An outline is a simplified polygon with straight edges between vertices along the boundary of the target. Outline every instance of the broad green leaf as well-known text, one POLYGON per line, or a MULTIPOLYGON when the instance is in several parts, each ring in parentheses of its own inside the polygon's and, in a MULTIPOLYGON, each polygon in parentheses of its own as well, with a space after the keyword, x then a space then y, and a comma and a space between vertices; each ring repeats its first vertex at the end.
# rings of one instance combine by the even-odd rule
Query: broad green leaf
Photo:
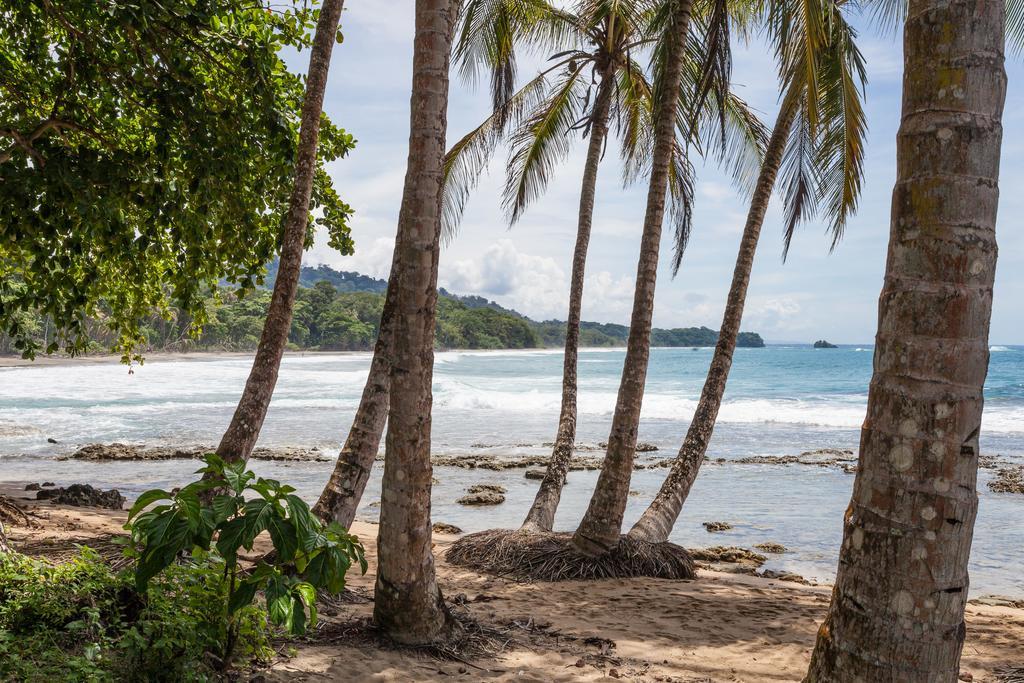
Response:
POLYGON ((288 520, 273 515, 268 518, 267 525, 267 529, 271 537, 274 546, 281 562, 289 562, 293 559, 298 548, 298 540, 296 536, 296 530, 293 524, 288 520))
POLYGON ((173 497, 171 493, 160 489, 153 489, 145 492, 140 495, 131 508, 128 514, 128 520, 131 520, 137 514, 149 505, 158 500, 169 499, 173 497))
POLYGON ((254 582, 247 580, 238 584, 228 603, 228 608, 229 614, 233 614, 242 608, 252 603, 257 591, 258 585, 254 582))

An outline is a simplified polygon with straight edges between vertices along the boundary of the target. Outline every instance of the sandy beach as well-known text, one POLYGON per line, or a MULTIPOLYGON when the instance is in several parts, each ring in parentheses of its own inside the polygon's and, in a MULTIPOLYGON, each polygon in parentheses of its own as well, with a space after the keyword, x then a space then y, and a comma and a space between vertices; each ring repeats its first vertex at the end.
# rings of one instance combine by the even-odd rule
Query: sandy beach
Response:
MULTIPOLYGON (((451 567, 443 559, 444 550, 457 536, 434 534, 440 586, 455 612, 475 619, 497 643, 488 655, 446 660, 380 646, 366 637, 364 623, 372 611, 376 526, 363 522, 353 527, 366 546, 370 567, 366 576, 350 575, 349 585, 359 600, 322 607, 320 628, 302 641, 281 643, 281 655, 262 675, 270 681, 427 681, 451 679, 509 681, 712 681, 716 682, 799 681, 804 673, 818 625, 828 605, 829 588, 702 570, 694 582, 642 579, 526 584, 451 567)), ((76 542, 110 549, 109 537, 121 533, 126 513, 37 503, 20 487, 5 485, 0 492, 16 499, 38 517, 39 529, 11 528, 9 537, 20 550, 57 559, 73 553, 76 542)), ((1024 608, 971 603, 967 608, 968 637, 963 653, 961 680, 996 681, 999 668, 1024 666, 1024 608)))
MULTIPOLYGON (((33 361, 13 355, 0 355, 0 368, 103 364, 116 364, 121 362, 121 356, 113 354, 93 354, 76 356, 58 355, 39 355, 33 361)), ((195 361, 226 359, 251 359, 254 355, 254 351, 212 351, 177 352, 159 351, 143 353, 144 362, 195 361)), ((300 351, 286 351, 284 355, 297 357, 322 355, 338 356, 362 354, 367 352, 353 351, 327 351, 304 350, 300 351)))

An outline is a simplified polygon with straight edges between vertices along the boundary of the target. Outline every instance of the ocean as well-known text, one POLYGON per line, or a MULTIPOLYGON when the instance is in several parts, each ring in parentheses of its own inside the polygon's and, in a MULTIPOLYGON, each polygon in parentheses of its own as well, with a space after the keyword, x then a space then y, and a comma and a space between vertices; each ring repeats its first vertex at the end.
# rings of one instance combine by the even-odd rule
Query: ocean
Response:
MULTIPOLYGON (((765 568, 791 572, 826 582, 834 575, 843 513, 849 501, 854 476, 837 467, 736 463, 738 459, 757 455, 784 456, 825 448, 856 449, 871 375, 872 348, 864 345, 820 351, 804 345, 773 345, 760 349, 738 349, 709 456, 671 538, 687 546, 750 545, 768 541, 785 544, 792 552, 771 557, 765 568), (703 521, 728 521, 734 529, 713 535, 702 528, 703 521)), ((200 356, 182 360, 151 359, 132 373, 117 363, 82 363, 0 369, 0 480, 19 482, 55 481, 59 486, 80 481, 119 489, 129 497, 154 486, 171 487, 189 480, 197 464, 190 461, 95 463, 55 460, 86 443, 116 441, 154 445, 215 444, 227 424, 248 373, 250 359, 200 356)), ((556 350, 437 353, 434 384, 433 449, 438 454, 542 455, 554 436, 560 399, 562 353, 556 350)), ((369 354, 290 354, 285 360, 259 445, 317 447, 333 458, 347 432, 365 380, 369 354)), ((521 469, 494 471, 436 467, 432 518, 472 531, 519 524, 531 501, 537 482, 525 479, 521 469), (470 509, 454 503, 474 483, 498 483, 509 489, 504 505, 470 509)), ((675 456, 697 401, 712 349, 653 349, 638 438, 658 446, 658 452, 639 454, 642 460, 675 456)), ((1024 495, 990 493, 986 485, 994 471, 979 472, 980 505, 971 563, 971 593, 1024 597, 1024 495)), ((1024 347, 992 346, 981 439, 982 453, 1016 464, 1024 464, 1024 347)), ((578 441, 593 448, 607 437, 624 355, 622 348, 581 351, 578 441)), ((331 462, 259 462, 252 469, 292 484, 312 503, 331 470, 331 462)), ((571 472, 555 524, 570 531, 585 510, 597 472, 571 472)), ((625 521, 634 521, 660 485, 665 469, 636 470, 625 521)), ((361 518, 373 518, 379 494, 379 468, 362 501, 361 518)))

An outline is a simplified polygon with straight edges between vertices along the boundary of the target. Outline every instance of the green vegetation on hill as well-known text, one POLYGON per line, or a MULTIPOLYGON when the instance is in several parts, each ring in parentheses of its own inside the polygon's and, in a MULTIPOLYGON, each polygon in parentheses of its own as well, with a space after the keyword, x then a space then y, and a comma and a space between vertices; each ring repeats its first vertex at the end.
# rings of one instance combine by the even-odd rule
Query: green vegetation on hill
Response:
MULTIPOLYGON (((303 268, 289 341, 292 348, 331 351, 371 349, 376 337, 387 282, 380 279, 321 266, 303 268)), ((479 296, 459 296, 441 289, 437 313, 436 346, 441 349, 521 349, 563 346, 566 323, 554 320, 537 322, 479 296)), ((206 300, 208 317, 198 337, 191 335, 192 319, 182 311, 172 308, 170 320, 152 315, 141 327, 149 351, 246 351, 255 349, 261 334, 271 296, 269 289, 258 289, 242 296, 228 290, 206 300)), ((706 327, 652 330, 652 346, 714 346, 718 333, 706 327)), ((581 327, 581 347, 624 347, 629 327, 610 323, 582 322, 581 327)), ((21 323, 42 346, 47 344, 53 328, 40 314, 21 313, 21 323)), ((91 352, 106 352, 116 341, 101 323, 90 321, 91 352)), ((761 347, 765 344, 757 333, 741 333, 738 346, 761 347)), ((0 353, 16 353, 9 339, 0 335, 0 353)), ((268 267, 267 283, 272 283, 276 273, 276 262, 268 267)))

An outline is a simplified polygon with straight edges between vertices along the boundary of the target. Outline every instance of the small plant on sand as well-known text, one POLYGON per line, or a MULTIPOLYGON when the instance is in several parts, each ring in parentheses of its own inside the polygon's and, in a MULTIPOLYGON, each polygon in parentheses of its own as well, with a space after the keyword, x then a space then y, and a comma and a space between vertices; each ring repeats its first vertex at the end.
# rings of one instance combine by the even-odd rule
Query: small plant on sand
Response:
POLYGON ((132 534, 128 553, 136 558, 135 581, 139 591, 146 594, 150 580, 187 554, 204 563, 222 563, 224 631, 217 656, 223 669, 229 667, 240 633, 237 615, 263 592, 270 621, 292 634, 300 634, 318 618, 315 606, 317 590, 338 593, 344 588, 346 571, 356 562, 364 573, 367 567, 364 552, 356 537, 336 523, 325 525, 312 515, 307 504, 294 494, 295 489, 272 479, 259 478, 241 462, 227 463, 212 453, 205 457, 206 466, 196 472, 205 476, 173 493, 155 488, 142 494, 131 509, 126 527, 132 534), (267 531, 275 551, 246 568, 239 563, 239 551, 252 550, 257 537, 267 531))

